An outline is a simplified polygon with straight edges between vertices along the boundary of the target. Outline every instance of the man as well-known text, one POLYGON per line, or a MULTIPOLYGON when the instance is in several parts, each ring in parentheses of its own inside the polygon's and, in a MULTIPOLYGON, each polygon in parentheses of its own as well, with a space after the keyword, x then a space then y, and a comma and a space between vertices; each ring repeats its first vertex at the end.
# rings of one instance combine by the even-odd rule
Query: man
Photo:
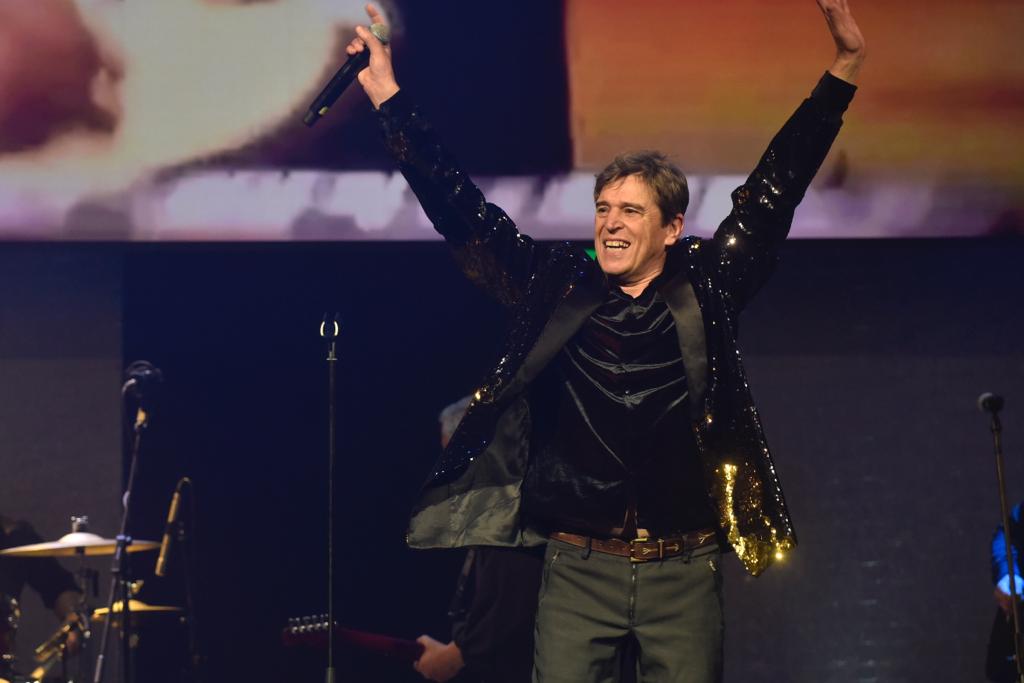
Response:
POLYGON ((616 680, 624 650, 635 647, 639 681, 716 681, 721 675, 722 620, 718 563, 719 542, 728 543, 751 574, 758 574, 796 544, 795 536, 736 348, 737 316, 770 274, 796 208, 837 133, 865 53, 863 39, 845 0, 817 0, 837 47, 836 58, 815 89, 780 130, 748 180, 733 193, 733 209, 711 240, 681 239, 688 193, 684 176, 659 153, 621 155, 596 177, 595 194, 595 263, 571 245, 539 245, 521 233, 500 209, 488 203, 452 160, 393 76, 389 50, 361 26, 348 52, 370 48, 370 65, 358 78, 381 118, 388 147, 434 226, 448 241, 466 274, 509 308, 512 323, 501 358, 474 399, 414 508, 407 542, 415 547, 547 545, 535 634, 535 681, 616 680))
MULTIPOLYGON (((1017 679, 1015 650, 1013 641, 1012 602, 1010 584, 1012 568, 1015 592, 1019 597, 1024 591, 1024 582, 1019 562, 1019 549, 1024 541, 1024 527, 1021 522, 1024 500, 1011 509, 1009 516, 1009 539, 1013 558, 1008 558, 1006 550, 1006 532, 1001 524, 996 527, 991 542, 991 567, 995 601, 998 609, 990 634, 986 660, 986 673, 988 680, 998 683, 1009 683, 1017 679)), ((1024 618, 1024 612, 1017 615, 1024 618)))
MULTIPOLYGON (((424 646, 424 652, 413 667, 426 679, 439 682, 450 681, 492 683, 529 683, 532 669, 533 629, 542 558, 535 548, 474 547, 468 550, 449 612, 452 622, 452 640, 446 644, 424 634, 416 640, 424 646)), ((444 408, 439 416, 442 449, 446 448, 473 397, 468 396, 444 408)))
MULTIPOLYGON (((59 621, 63 621, 76 610, 82 596, 71 574, 61 566, 55 558, 23 558, 0 556, 0 598, 5 604, 0 604, 0 610, 6 607, 6 600, 19 600, 26 584, 32 587, 40 596, 44 605, 53 611, 59 621)), ((0 550, 43 542, 43 540, 27 522, 14 520, 0 515, 0 550)), ((2 649, 12 649, 13 631, 5 635, 0 627, 0 655, 13 655, 13 652, 3 652, 2 649)), ((73 651, 77 649, 77 635, 73 634, 69 641, 69 646, 73 651)))

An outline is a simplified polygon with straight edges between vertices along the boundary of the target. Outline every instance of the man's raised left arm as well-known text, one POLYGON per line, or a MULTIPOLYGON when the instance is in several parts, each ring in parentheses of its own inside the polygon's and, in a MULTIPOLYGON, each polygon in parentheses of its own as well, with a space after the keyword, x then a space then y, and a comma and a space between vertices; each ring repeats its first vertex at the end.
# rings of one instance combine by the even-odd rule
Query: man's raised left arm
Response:
POLYGON ((845 0, 816 0, 823 13, 836 47, 835 59, 812 92, 775 136, 747 181, 732 193, 733 210, 716 231, 708 258, 719 275, 719 281, 728 293, 734 310, 740 311, 771 274, 777 259, 777 249, 788 235, 795 210, 828 152, 842 124, 842 116, 857 89, 853 82, 859 72, 866 53, 864 40, 845 0))

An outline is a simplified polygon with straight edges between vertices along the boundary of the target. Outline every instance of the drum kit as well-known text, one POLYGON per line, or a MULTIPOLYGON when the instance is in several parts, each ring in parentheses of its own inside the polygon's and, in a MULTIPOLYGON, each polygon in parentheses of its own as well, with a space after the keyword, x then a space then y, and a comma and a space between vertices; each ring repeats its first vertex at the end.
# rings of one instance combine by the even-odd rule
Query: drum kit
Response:
MULTIPOLYGON (((0 594, 0 683, 26 683, 43 681, 59 663, 63 668, 63 679, 69 683, 78 678, 84 680, 86 657, 82 656, 88 649, 92 622, 104 622, 113 611, 111 626, 122 631, 125 636, 124 641, 134 647, 138 639, 130 636, 139 620, 182 618, 183 609, 175 606, 150 605, 132 597, 128 600, 127 611, 123 599, 114 601, 111 607, 92 608, 88 603, 86 586, 95 582, 96 572, 86 566, 86 557, 114 556, 118 544, 117 540, 102 537, 87 530, 88 519, 84 517, 72 517, 72 532, 54 541, 26 545, 0 550, 0 557, 21 558, 39 558, 78 557, 80 566, 76 573, 82 592, 81 602, 76 612, 71 613, 54 633, 34 650, 35 669, 27 675, 19 672, 15 645, 21 614, 17 600, 0 594), (75 641, 79 652, 78 676, 72 676, 68 669, 69 648, 75 641)), ((159 548, 161 544, 153 541, 131 539, 126 548, 129 553, 151 551, 159 548)), ((133 595, 141 587, 142 581, 131 583, 129 592, 133 595)))

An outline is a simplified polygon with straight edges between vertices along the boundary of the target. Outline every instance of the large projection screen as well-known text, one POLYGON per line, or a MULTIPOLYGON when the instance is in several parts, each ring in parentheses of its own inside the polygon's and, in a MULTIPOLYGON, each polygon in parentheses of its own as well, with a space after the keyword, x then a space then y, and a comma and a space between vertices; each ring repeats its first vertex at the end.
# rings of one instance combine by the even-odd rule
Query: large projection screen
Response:
MULTIPOLYGON (((365 20, 360 0, 39 0, 0 3, 0 239, 137 240, 435 240, 413 196, 381 146, 375 114, 355 85, 313 130, 300 124, 306 105, 341 62, 354 24, 365 20)), ((692 201, 686 224, 692 234, 710 234, 729 210, 729 194, 751 169, 772 135, 832 60, 833 47, 817 7, 805 0, 703 2, 698 0, 652 0, 639 6, 610 0, 530 0, 494 3, 392 1, 383 4, 394 29, 394 53, 398 77, 489 197, 516 219, 522 230, 542 239, 586 239, 592 230, 592 175, 618 151, 652 147, 667 151, 690 176, 692 201)), ((900 3, 859 2, 854 9, 869 41, 870 56, 846 125, 797 215, 792 236, 812 238, 942 237, 1021 233, 1024 192, 1024 64, 1017 46, 1024 6, 1015 1, 910 0, 900 3)))

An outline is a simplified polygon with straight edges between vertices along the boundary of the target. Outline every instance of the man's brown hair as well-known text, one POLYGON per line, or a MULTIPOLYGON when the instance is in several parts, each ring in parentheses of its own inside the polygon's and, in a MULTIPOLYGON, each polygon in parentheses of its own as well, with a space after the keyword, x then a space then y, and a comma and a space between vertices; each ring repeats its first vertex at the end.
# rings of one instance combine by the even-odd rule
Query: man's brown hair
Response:
POLYGON ((666 155, 657 151, 641 150, 623 153, 617 156, 596 176, 594 194, 595 201, 606 186, 632 175, 638 175, 650 189, 661 212, 663 225, 669 223, 676 214, 684 214, 688 205, 689 195, 686 177, 679 168, 670 161, 666 155))

